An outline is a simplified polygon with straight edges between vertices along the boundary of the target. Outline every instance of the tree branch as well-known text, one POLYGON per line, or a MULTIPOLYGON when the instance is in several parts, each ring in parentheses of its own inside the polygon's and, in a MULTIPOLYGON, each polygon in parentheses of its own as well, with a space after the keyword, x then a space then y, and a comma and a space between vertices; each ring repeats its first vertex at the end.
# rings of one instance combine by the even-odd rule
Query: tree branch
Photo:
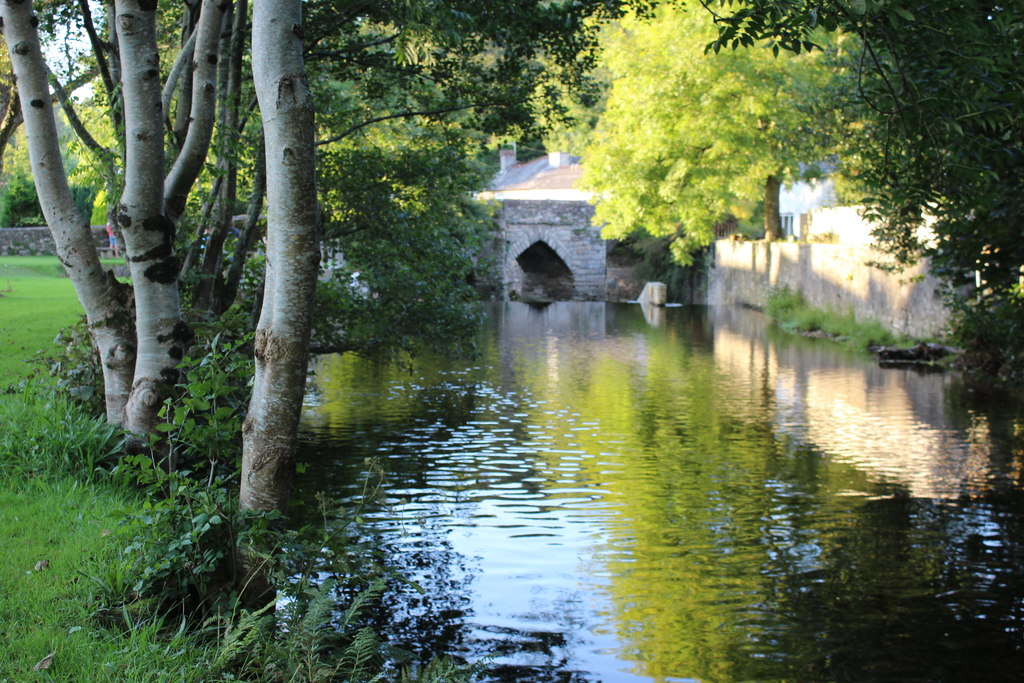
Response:
POLYGON ((194 55, 190 62, 193 66, 190 124, 180 152, 165 180, 164 191, 165 208, 169 218, 176 221, 184 210, 187 196, 200 172, 209 151, 215 120, 217 62, 219 54, 221 28, 225 8, 212 0, 204 0, 198 24, 193 32, 195 39, 194 55))
MULTIPOLYGON (((10 140, 14 133, 24 122, 21 112, 20 103, 20 93, 14 87, 11 101, 6 114, 0 123, 0 157, 1 159, 10 140)), ((96 76, 95 71, 90 70, 80 75, 70 82, 65 90, 74 91, 96 76)), ((50 92, 51 103, 59 100, 57 94, 50 92)), ((2 162, 0 162, 0 168, 2 168, 2 162)))
POLYGON ((318 58, 340 57, 344 55, 391 43, 396 40, 401 35, 397 33, 386 37, 344 50, 322 52, 310 51, 305 54, 306 59, 318 58))
POLYGON ((47 67, 47 74, 55 95, 61 106, 73 130, 87 147, 100 155, 110 168, 113 164, 113 153, 105 147, 99 144, 86 128, 77 113, 67 93, 54 74, 47 67))
POLYGON ((2 160, 8 144, 11 138, 18 127, 23 121, 20 111, 20 95, 16 89, 12 88, 12 94, 7 111, 0 126, 0 168, 2 168, 2 160))
POLYGON ((375 117, 350 127, 341 133, 337 135, 317 141, 316 145, 320 146, 339 141, 363 128, 383 121, 420 116, 433 116, 465 110, 495 106, 495 103, 476 103, 472 104, 455 106, 433 110, 413 111, 403 112, 375 117))
POLYGON ((169 116, 170 107, 176 87, 186 64, 190 63, 193 55, 197 32, 195 28, 185 43, 182 47, 168 75, 162 94, 162 108, 165 116, 169 116))
POLYGON ((79 7, 83 17, 84 26, 89 38, 102 80, 108 96, 112 102, 117 85, 111 75, 105 52, 105 47, 95 28, 88 0, 79 0, 79 7))

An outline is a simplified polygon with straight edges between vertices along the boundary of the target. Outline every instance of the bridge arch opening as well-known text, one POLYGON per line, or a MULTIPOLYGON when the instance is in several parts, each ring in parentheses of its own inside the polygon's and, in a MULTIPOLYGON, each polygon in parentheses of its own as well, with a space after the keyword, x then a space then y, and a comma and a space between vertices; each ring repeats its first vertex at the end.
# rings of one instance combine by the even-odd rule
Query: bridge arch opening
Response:
POLYGON ((515 258, 523 272, 522 299, 528 301, 555 301, 572 299, 575 287, 573 274, 565 262, 552 247, 542 240, 537 240, 515 258))

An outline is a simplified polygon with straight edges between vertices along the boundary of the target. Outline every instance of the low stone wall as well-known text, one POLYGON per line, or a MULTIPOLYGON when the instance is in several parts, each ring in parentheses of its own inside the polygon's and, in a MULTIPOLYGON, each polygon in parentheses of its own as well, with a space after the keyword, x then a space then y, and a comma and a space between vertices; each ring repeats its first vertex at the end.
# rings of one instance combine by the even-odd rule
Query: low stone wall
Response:
POLYGON ((0 228, 0 255, 22 255, 55 254, 55 246, 49 230, 45 227, 31 227, 27 228, 0 228))
MULTIPOLYGON (((0 228, 0 255, 10 256, 19 255, 52 255, 56 253, 54 243, 48 227, 0 228)), ((93 226, 92 231, 94 240, 99 248, 107 246, 107 235, 103 226, 93 226)))
POLYGON ((942 302, 942 284, 928 272, 924 263, 900 273, 889 273, 868 264, 873 261, 885 261, 885 255, 868 246, 821 244, 746 242, 720 240, 715 243, 713 266, 710 271, 707 302, 711 304, 743 304, 762 307, 773 288, 784 287, 800 292, 811 306, 839 311, 852 311, 858 320, 877 320, 894 332, 917 337, 931 337, 943 334, 948 326, 949 312, 942 302))

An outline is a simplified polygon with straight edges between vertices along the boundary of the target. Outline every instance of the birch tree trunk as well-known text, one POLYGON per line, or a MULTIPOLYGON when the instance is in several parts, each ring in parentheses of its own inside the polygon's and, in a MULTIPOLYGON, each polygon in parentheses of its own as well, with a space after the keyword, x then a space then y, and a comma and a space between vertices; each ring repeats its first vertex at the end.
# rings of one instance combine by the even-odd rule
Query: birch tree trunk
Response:
POLYGON ((154 433, 159 405, 177 379, 177 367, 191 338, 191 332, 182 319, 178 287, 178 265, 173 248, 174 224, 164 214, 164 162, 162 92, 156 36, 156 4, 150 0, 117 0, 115 22, 121 53, 121 78, 125 123, 125 184, 117 214, 125 241, 127 258, 135 294, 137 351, 134 380, 126 407, 125 428, 137 434, 154 433))
MULTIPOLYGON (((314 162, 314 108, 302 61, 301 0, 255 0, 253 17, 252 56, 254 77, 266 142, 267 199, 268 209, 266 289, 255 341, 255 382, 243 433, 243 456, 240 490, 240 508, 255 510, 286 510, 293 476, 298 424, 306 380, 312 304, 319 259, 319 227, 314 162)), ((265 604, 273 595, 271 586, 243 549, 239 549, 242 571, 238 578, 244 602, 251 605, 265 604)))
POLYGON ((248 0, 236 0, 229 34, 221 43, 227 47, 222 52, 221 94, 218 126, 220 145, 217 156, 217 166, 222 181, 215 199, 215 207, 210 233, 206 242, 204 256, 200 270, 200 278, 193 301, 194 308, 218 314, 224 310, 220 301, 224 283, 222 275, 224 255, 223 248, 227 237, 233 225, 233 215, 237 194, 238 160, 235 150, 240 136, 239 125, 240 121, 239 112, 246 30, 248 19, 248 0))
POLYGON ((72 197, 63 166, 47 77, 47 69, 41 52, 31 3, 4 0, 0 5, 4 36, 16 76, 31 165, 42 210, 54 239, 58 256, 74 286, 78 298, 85 311, 91 334, 100 355, 104 380, 106 416, 110 423, 121 424, 132 383, 136 347, 132 321, 131 292, 101 267, 87 218, 80 213, 72 197))
POLYGON ((156 34, 156 3, 151 0, 119 0, 115 3, 117 35, 121 50, 121 72, 126 135, 125 184, 117 217, 123 231, 135 295, 138 350, 133 384, 126 408, 125 427, 137 434, 154 433, 160 404, 178 378, 177 367, 193 336, 182 318, 178 284, 179 265, 173 247, 175 228, 208 152, 215 119, 217 62, 224 5, 213 0, 202 1, 191 65, 188 125, 179 154, 164 180, 163 108, 156 34))
POLYGON ((241 507, 254 510, 283 510, 287 507, 293 471, 299 418, 306 381, 313 296, 320 257, 320 243, 314 162, 313 103, 302 61, 302 5, 300 0, 256 0, 253 6, 252 65, 266 142, 267 197, 267 262, 266 287, 256 335, 256 378, 243 433, 241 507))

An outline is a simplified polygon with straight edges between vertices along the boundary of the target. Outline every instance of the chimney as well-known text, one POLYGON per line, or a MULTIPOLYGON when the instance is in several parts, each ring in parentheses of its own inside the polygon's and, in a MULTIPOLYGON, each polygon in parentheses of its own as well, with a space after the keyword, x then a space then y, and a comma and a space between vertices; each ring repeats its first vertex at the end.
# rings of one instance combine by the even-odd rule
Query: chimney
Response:
POLYGON ((503 173, 515 166, 516 162, 516 148, 514 143, 510 146, 504 147, 500 149, 500 172, 503 173))
POLYGON ((559 168, 569 166, 571 165, 571 157, 569 154, 562 152, 549 152, 548 157, 548 163, 550 168, 559 168))

